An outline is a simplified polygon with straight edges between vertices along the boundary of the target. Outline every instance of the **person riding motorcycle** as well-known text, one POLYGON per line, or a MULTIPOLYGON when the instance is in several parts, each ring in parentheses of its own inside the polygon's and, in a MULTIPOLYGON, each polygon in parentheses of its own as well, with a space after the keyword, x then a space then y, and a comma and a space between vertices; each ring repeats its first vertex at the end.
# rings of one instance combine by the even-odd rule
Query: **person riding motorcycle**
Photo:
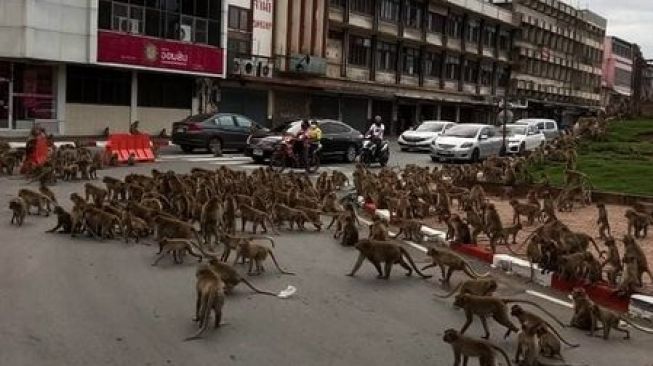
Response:
POLYGON ((375 158, 377 157, 381 149, 383 140, 385 127, 380 116, 377 115, 374 119, 374 123, 370 127, 366 134, 366 138, 369 138, 375 145, 375 158))
POLYGON ((316 120, 312 120, 311 124, 307 133, 308 138, 309 142, 309 156, 312 157, 319 147, 322 135, 322 132, 316 120))
POLYGON ((309 131, 310 124, 309 124, 308 120, 304 119, 301 123, 300 128, 296 135, 295 149, 295 153, 299 156, 301 156, 302 160, 307 167, 308 165, 308 160, 309 144, 310 140, 308 135, 309 131))

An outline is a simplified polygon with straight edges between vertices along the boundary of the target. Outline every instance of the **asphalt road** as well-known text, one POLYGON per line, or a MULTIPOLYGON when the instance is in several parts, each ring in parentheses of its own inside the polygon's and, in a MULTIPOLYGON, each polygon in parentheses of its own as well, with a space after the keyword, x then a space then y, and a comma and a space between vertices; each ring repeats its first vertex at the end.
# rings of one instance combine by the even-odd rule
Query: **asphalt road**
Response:
MULTIPOLYGON (((157 267, 151 267, 156 247, 115 241, 98 242, 90 239, 43 233, 56 223, 54 218, 29 216, 21 229, 10 225, 10 212, 5 209, 0 219, 1 246, 0 267, 0 365, 281 365, 451 365, 453 361, 451 348, 440 340, 446 327, 461 328, 464 315, 451 306, 451 301, 434 298, 433 293, 443 293, 436 276, 429 280, 406 276, 396 267, 389 281, 377 280, 372 265, 365 264, 356 278, 345 277, 356 259, 355 250, 340 247, 327 232, 281 232, 275 252, 282 266, 298 274, 294 276, 279 275, 270 263, 264 275, 251 279, 257 286, 277 292, 292 284, 298 291, 292 298, 282 299, 252 294, 247 288, 237 288, 235 294, 227 299, 224 309, 223 328, 209 331, 203 340, 182 343, 183 338, 195 332, 194 316, 194 262, 189 259, 182 265, 174 265, 170 259, 163 259, 157 267)), ((598 338, 591 339, 582 332, 565 329, 563 335, 583 345, 576 349, 563 349, 564 358, 572 364, 650 366, 653 361, 652 336, 633 331, 633 339, 628 341, 614 337, 608 342, 598 338)), ((222 163, 249 170, 249 163, 238 163, 238 156, 229 160, 192 162, 172 156, 164 162, 101 171, 100 175, 122 176, 133 171, 146 172, 153 168, 183 172, 195 166, 210 168, 222 163)), ((515 279, 499 275, 501 280, 500 295, 535 300, 566 321, 571 317, 571 309, 525 294, 526 286, 515 279)), ((0 180, 0 205, 4 207, 25 181, 3 176, 0 180)), ((60 183, 53 188, 63 206, 70 208, 69 193, 82 190, 83 182, 60 183)), ((493 340, 514 356, 516 336, 502 339, 503 330, 489 320, 493 340)), ((414 161, 415 155, 396 153, 398 165, 414 161)), ((475 336, 483 335, 477 319, 467 334, 475 336)), ((425 255, 411 249, 414 258, 423 264, 425 255)), ((418 155, 418 162, 426 161, 429 155, 418 155)), ((484 265, 473 263, 479 271, 487 270, 484 265)))

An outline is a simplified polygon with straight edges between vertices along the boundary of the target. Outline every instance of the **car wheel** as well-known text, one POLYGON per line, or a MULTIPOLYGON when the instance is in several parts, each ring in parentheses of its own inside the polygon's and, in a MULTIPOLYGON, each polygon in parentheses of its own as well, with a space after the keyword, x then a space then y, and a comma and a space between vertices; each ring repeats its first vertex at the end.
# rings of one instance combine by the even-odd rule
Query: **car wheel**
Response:
POLYGON ((180 147, 183 152, 186 153, 192 153, 194 149, 192 146, 185 145, 181 145, 180 147))
POLYGON ((354 145, 350 145, 347 149, 343 157, 344 162, 349 163, 351 163, 355 161, 357 155, 357 151, 355 146, 354 145))
POLYGON ((209 141, 208 148, 209 152, 215 156, 217 157, 222 156, 222 141, 218 138, 213 138, 209 141))
POLYGON ((471 163, 475 163, 479 161, 480 159, 480 151, 477 149, 475 149, 472 154, 470 160, 471 163))

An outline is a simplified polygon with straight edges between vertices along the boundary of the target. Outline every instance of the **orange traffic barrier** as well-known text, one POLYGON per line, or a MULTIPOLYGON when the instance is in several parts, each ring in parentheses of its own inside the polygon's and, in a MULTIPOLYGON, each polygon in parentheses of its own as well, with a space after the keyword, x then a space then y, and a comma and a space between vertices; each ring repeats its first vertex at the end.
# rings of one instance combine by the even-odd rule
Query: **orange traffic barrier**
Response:
POLYGON ((133 135, 129 134, 112 134, 107 141, 105 153, 109 157, 116 154, 118 162, 126 163, 132 153, 137 161, 154 161, 155 157, 151 145, 151 141, 149 135, 143 134, 137 134, 133 135))
POLYGON ((20 170, 21 174, 26 174, 34 168, 38 166, 43 165, 46 161, 48 156, 49 148, 47 138, 44 136, 38 136, 34 143, 34 147, 28 151, 20 170))

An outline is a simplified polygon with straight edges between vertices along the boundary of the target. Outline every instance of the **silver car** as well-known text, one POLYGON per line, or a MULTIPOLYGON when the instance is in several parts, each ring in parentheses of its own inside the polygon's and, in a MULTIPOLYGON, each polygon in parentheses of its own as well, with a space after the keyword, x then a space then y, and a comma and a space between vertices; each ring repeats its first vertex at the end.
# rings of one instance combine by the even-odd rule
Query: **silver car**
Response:
POLYGON ((459 124, 450 128, 446 132, 435 139, 431 146, 431 157, 434 162, 460 160, 464 161, 475 162, 493 155, 498 155, 502 147, 502 139, 493 126, 482 124, 459 124))

